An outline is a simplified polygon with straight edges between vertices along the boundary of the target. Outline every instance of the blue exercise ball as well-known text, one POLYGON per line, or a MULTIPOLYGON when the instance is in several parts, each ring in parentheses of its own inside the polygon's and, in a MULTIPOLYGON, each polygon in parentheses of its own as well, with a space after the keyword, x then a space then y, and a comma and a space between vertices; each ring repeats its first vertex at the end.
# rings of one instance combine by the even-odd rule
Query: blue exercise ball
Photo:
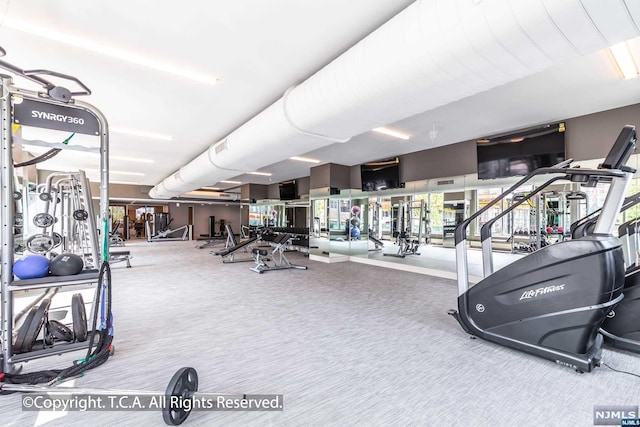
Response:
POLYGON ((351 238, 354 239, 359 239, 361 234, 361 232, 359 228, 357 227, 352 227, 350 233, 351 238))
POLYGON ((39 278, 47 276, 49 271, 49 262, 48 258, 42 255, 29 255, 14 262, 13 269, 14 275, 20 279, 28 279, 39 278))

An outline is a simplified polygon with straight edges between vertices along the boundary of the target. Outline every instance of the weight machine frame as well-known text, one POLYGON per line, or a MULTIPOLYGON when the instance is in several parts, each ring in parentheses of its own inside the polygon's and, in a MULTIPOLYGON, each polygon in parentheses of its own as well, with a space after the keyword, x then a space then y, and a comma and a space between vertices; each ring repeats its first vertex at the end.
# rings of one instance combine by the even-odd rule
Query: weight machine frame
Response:
MULTIPOLYGON (((101 226, 99 259, 104 262, 108 253, 109 194, 108 124, 104 115, 91 104, 76 100, 73 96, 90 95, 90 91, 84 84, 74 77, 47 70, 24 70, 0 60, 0 68, 8 71, 15 75, 29 80, 43 87, 46 91, 40 92, 15 87, 11 75, 0 74, 2 85, 0 89, 0 120, 2 121, 0 167, 0 199, 5 200, 13 200, 13 187, 12 182, 14 177, 13 144, 14 105, 28 101, 40 107, 61 111, 73 118, 82 115, 95 121, 97 128, 95 135, 100 137, 100 147, 89 147, 25 140, 21 138, 15 138, 15 142, 25 145, 45 146, 50 149, 72 150, 98 153, 100 157, 100 208, 101 226), (83 90, 78 92, 71 92, 44 79, 41 75, 48 75, 72 81, 78 84, 83 90)), ((1 310, 2 372, 11 373, 14 369, 14 364, 38 358, 85 349, 88 342, 55 345, 57 346, 14 356, 12 347, 13 327, 13 293, 19 291, 97 283, 97 275, 82 274, 77 277, 71 276, 65 277, 24 280, 19 283, 13 283, 14 237, 13 232, 14 216, 13 203, 4 202, 0 211, 2 226, 0 236, 3 243, 0 253, 2 306, 1 310)), ((31 124, 23 125, 51 129, 57 128, 31 124)), ((94 305, 97 301, 100 292, 95 293, 94 305)), ((78 125, 78 129, 82 133, 82 127, 78 125)))

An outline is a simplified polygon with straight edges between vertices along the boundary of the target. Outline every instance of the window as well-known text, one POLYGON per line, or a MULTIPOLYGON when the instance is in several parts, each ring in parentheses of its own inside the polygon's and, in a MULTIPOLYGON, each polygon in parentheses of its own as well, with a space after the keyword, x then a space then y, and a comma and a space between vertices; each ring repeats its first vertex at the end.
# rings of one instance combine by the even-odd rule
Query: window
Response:
POLYGON ((444 193, 430 193, 429 196, 428 210, 430 211, 431 222, 432 226, 432 233, 442 234, 443 230, 444 206, 444 193))

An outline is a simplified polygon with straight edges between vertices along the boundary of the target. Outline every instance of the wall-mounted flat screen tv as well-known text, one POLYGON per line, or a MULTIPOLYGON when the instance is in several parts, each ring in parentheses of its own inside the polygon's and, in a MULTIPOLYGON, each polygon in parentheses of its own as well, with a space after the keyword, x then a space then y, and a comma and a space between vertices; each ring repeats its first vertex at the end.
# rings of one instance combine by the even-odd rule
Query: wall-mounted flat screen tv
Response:
POLYGON ((279 184, 279 190, 280 200, 294 200, 297 198, 296 185, 295 179, 294 181, 283 182, 279 184))
POLYGON ((400 181, 399 160, 396 156, 395 158, 366 163, 361 165, 361 177, 362 191, 376 191, 399 188, 403 187, 400 181))
POLYGON ((477 140, 477 158, 478 166, 477 170, 479 179, 492 179, 526 175, 535 169, 552 166, 565 160, 565 123, 557 123, 538 128, 496 137, 481 138, 477 140))

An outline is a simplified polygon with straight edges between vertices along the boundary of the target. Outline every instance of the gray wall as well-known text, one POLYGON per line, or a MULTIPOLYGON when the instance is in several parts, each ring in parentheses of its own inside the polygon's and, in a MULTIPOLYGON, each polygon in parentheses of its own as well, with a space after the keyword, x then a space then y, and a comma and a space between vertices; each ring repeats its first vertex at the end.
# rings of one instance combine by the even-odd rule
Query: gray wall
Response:
POLYGON ((604 158, 624 125, 631 124, 640 127, 640 104, 619 108, 566 120, 566 156, 575 160, 587 160, 604 158))
POLYGON ((268 198, 268 186, 259 184, 246 184, 241 187, 241 199, 246 200, 260 200, 268 198))
POLYGON ((361 170, 360 165, 355 165, 350 168, 350 188, 355 189, 361 189, 362 187, 361 174, 361 170))
POLYGON ((323 165, 315 166, 310 168, 310 189, 318 189, 330 187, 330 164, 325 164, 323 165))
POLYGON ((300 197, 305 195, 309 195, 310 185, 310 177, 301 177, 303 178, 298 178, 296 179, 297 189, 298 196, 300 197))
MULTIPOLYGON (((194 207, 194 215, 193 234, 195 239, 200 235, 208 235, 208 222, 211 215, 215 216, 217 221, 224 219, 232 226, 234 233, 239 234, 241 229, 240 204, 229 204, 228 206, 224 204, 212 205, 202 205, 198 203, 188 203, 180 202, 180 207, 172 202, 169 205, 169 210, 170 218, 174 219, 170 227, 174 229, 187 224, 188 216, 188 206, 194 207)), ((216 223, 216 233, 219 227, 216 223)))
POLYGON ((401 182, 417 181, 427 179, 472 174, 477 172, 477 166, 476 145, 475 141, 468 141, 459 143, 417 152, 400 156, 400 176, 401 182))
POLYGON ((351 188, 350 179, 350 167, 342 165, 336 164, 330 164, 330 187, 341 189, 346 189, 351 188))
POLYGON ((270 199, 278 199, 278 201, 280 196, 279 189, 279 183, 275 183, 277 184, 272 184, 268 186, 267 198, 270 199))

